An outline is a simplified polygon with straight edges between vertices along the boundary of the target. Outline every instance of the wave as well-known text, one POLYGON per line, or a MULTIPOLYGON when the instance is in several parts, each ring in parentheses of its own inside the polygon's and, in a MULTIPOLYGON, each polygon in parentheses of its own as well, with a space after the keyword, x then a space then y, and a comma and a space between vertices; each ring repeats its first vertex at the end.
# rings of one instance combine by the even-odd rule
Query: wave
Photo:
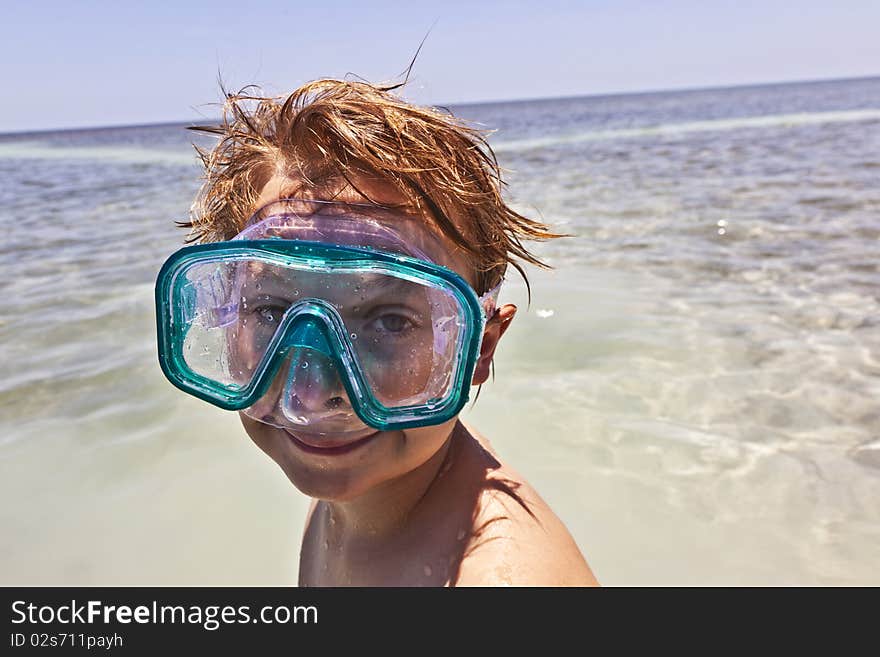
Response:
POLYGON ((53 147, 41 142, 14 142, 12 143, 0 143, 0 159, 83 160, 111 161, 134 164, 194 165, 198 162, 195 152, 174 151, 129 147, 53 147))
POLYGON ((856 110, 771 115, 665 124, 635 128, 603 130, 543 138, 502 141, 492 145, 495 152, 518 152, 553 146, 595 141, 646 138, 658 136, 670 136, 698 132, 726 131, 743 129, 799 126, 830 123, 842 123, 880 120, 880 109, 856 110))

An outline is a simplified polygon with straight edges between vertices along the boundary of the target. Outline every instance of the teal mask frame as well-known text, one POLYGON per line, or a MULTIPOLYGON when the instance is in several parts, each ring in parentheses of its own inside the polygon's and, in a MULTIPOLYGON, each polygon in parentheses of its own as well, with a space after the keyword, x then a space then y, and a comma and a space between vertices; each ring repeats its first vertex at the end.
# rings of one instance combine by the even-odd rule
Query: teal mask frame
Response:
POLYGON ((273 238, 262 240, 240 240, 183 247, 169 257, 158 273, 155 290, 159 364, 167 379, 179 389, 226 410, 242 410, 252 405, 266 393, 291 349, 307 348, 319 351, 332 360, 338 371, 354 411, 363 422, 378 430, 394 430, 440 424, 456 416, 468 401, 470 384, 479 354, 486 319, 476 293, 462 277, 445 267, 410 257, 362 247, 352 247, 313 242, 273 238), (442 399, 430 399, 425 404, 390 408, 380 403, 371 390, 339 313, 325 300, 313 297, 299 300, 286 312, 251 380, 246 386, 224 384, 194 372, 186 363, 183 352, 188 325, 186 317, 192 313, 195 300, 183 272, 199 262, 249 258, 329 273, 340 271, 375 271, 437 287, 454 296, 465 315, 458 344, 463 353, 452 377, 451 393, 442 399))

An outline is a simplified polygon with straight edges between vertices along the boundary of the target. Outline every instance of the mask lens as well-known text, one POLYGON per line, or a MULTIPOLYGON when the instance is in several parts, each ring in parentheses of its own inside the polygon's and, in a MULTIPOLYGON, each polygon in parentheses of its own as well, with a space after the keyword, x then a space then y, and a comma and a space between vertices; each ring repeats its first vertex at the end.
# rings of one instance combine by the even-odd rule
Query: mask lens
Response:
POLYGON ((234 281, 235 263, 223 262, 200 262, 189 267, 179 275, 183 279, 177 288, 184 334, 182 353, 186 366, 197 375, 232 388, 242 388, 249 382, 253 372, 243 372, 234 348, 237 343, 238 311, 233 287, 234 281))
POLYGON ((228 255, 221 260, 195 262, 178 274, 181 279, 176 287, 184 325, 183 360, 192 372, 233 390, 246 388, 278 352, 284 355, 265 396, 253 408, 259 418, 282 416, 292 424, 309 424, 309 412, 354 417, 342 378, 355 379, 359 376, 377 402, 388 409, 435 404, 451 394, 453 373, 462 352, 462 317, 465 313, 456 296, 440 286, 365 263, 336 263, 324 265, 314 260, 274 260, 250 256, 231 259, 228 255), (337 319, 331 322, 298 311, 319 299, 337 319), (323 335, 318 346, 301 337, 306 333, 323 335), (334 379, 333 386, 318 382, 321 373, 334 379), (303 322, 315 324, 304 333, 303 322))
POLYGON ((401 285, 392 285, 381 294, 370 295, 361 313, 346 318, 347 325, 357 331, 353 344, 371 389, 379 402, 390 408, 423 404, 433 398, 441 398, 447 393, 449 384, 449 366, 454 359, 458 328, 455 323, 455 304, 444 294, 418 283, 405 282, 401 285))

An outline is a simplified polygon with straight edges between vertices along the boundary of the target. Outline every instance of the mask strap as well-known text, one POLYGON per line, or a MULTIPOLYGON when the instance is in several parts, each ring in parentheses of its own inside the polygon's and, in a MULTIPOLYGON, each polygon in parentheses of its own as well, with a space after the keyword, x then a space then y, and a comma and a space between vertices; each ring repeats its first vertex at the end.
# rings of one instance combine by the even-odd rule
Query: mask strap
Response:
POLYGON ((501 286, 503 283, 503 278, 496 286, 478 298, 483 311, 484 319, 489 320, 495 313, 497 304, 497 300, 499 295, 501 286))

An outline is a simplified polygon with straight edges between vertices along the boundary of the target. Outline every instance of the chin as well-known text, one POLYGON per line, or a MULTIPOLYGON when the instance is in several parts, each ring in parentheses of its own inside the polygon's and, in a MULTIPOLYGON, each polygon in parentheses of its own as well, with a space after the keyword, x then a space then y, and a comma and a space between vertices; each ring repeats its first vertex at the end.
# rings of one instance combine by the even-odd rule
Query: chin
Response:
POLYGON ((402 432, 377 432, 352 447, 338 446, 325 450, 315 449, 297 439, 296 435, 283 429, 259 422, 240 413, 242 423, 249 436, 260 449, 276 462, 294 486, 304 494, 319 499, 342 501, 355 498, 386 479, 392 478, 401 465, 395 455, 402 456, 398 443, 406 443, 402 432))
POLYGON ((281 467, 290 481, 300 492, 309 497, 316 499, 334 502, 345 502, 358 498, 377 484, 366 480, 361 476, 352 476, 347 473, 333 473, 308 471, 304 472, 297 469, 281 467))

